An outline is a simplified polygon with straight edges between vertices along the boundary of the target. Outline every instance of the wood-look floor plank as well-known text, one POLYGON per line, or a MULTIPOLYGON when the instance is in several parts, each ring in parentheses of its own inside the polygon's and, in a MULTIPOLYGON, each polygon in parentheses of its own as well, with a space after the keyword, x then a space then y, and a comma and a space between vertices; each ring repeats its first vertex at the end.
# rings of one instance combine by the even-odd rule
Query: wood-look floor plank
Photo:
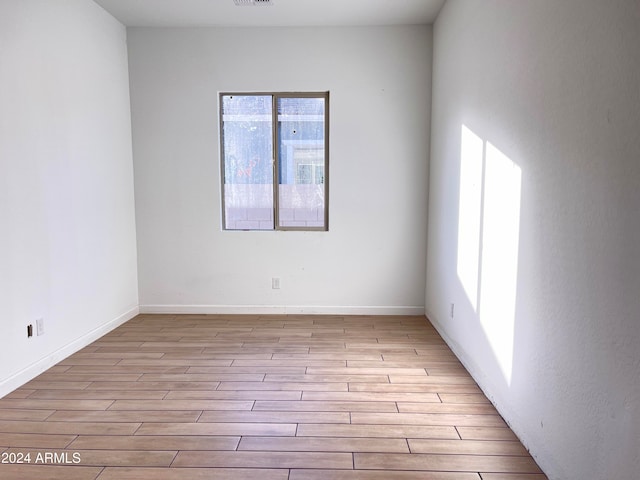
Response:
POLYGON ((102 471, 104 467, 91 467, 75 465, 71 466, 32 464, 8 465, 0 465, 0 477, 3 480, 17 480, 36 479, 59 480, 95 480, 102 471))
POLYGON ((142 375, 138 373, 114 373, 99 374, 97 373, 83 374, 43 374, 28 384, 30 388, 46 388, 43 384, 48 383, 59 382, 60 385, 64 385, 65 382, 76 382, 74 383, 101 381, 106 382, 125 382, 129 381, 134 382, 138 380, 142 375))
POLYGON ((288 480, 396 480, 481 480, 480 476, 475 473, 451 472, 433 472, 421 471, 417 477, 416 472, 387 470, 330 470, 292 469, 288 480))
POLYGON ((337 411, 360 412, 397 412, 396 402, 367 401, 363 402, 351 401, 256 401, 253 410, 258 411, 305 411, 320 412, 337 411))
MULTIPOLYGON (((421 357, 417 357, 413 360, 409 361, 396 361, 380 360, 370 361, 348 360, 346 363, 348 368, 380 368, 382 367, 392 369, 398 368, 399 369, 408 368, 412 369, 417 368, 426 368, 429 366, 436 367, 452 365, 456 365, 460 362, 457 359, 453 360, 447 360, 440 357, 436 356, 434 360, 426 359, 421 357)), ((391 373, 394 373, 393 369, 391 373)))
POLYGON ((442 402, 445 403, 473 404, 488 404, 490 403, 486 396, 481 393, 474 394, 466 393, 468 394, 456 393, 442 393, 438 396, 440 396, 442 402))
POLYGON ((84 435, 76 437, 67 448, 71 450, 136 450, 140 451, 151 450, 167 450, 171 451, 186 450, 236 450, 240 441, 240 436, 181 436, 177 435, 171 436, 99 436, 84 435))
POLYGON ((137 399, 142 400, 163 399, 168 393, 167 391, 155 390, 68 390, 60 389, 48 390, 44 389, 35 391, 29 398, 32 399, 75 399, 89 400, 110 399, 137 399))
POLYGON ((236 381, 259 382, 263 381, 266 375, 261 373, 253 374, 186 374, 144 374, 139 378, 139 382, 168 382, 185 381, 190 382, 201 381, 205 382, 226 381, 236 381))
POLYGON ((287 375, 288 374, 299 375, 307 373, 307 367, 303 366, 274 366, 265 365, 261 366, 255 366, 243 367, 239 366, 221 367, 195 366, 189 367, 185 373, 190 374, 226 374, 233 375, 237 377, 241 374, 264 374, 271 373, 287 375))
POLYGON ((140 410, 144 411, 153 410, 157 411, 166 410, 186 410, 190 409, 201 410, 251 410, 254 404, 254 401, 228 400, 116 400, 109 408, 110 411, 125 410, 140 410))
POLYGON ((369 353, 365 354, 359 353, 348 353, 346 351, 338 353, 319 353, 297 354, 274 354, 272 357, 273 360, 298 359, 323 360, 335 361, 338 360, 342 361, 355 360, 382 360, 382 354, 369 353))
POLYGON ((0 409, 40 409, 44 410, 61 409, 65 408, 79 410, 106 410, 115 402, 111 399, 107 400, 94 400, 72 399, 61 400, 49 399, 0 399, 0 409))
POLYGON ((205 399, 214 400, 212 399, 221 400, 301 400, 302 395, 302 391, 284 391, 280 390, 274 391, 261 391, 243 390, 239 391, 233 390, 199 391, 186 391, 170 391, 164 398, 167 400, 200 400, 205 399))
POLYGON ((344 350, 325 346, 311 346, 309 352, 310 355, 320 355, 325 354, 339 356, 348 355, 347 359, 359 357, 362 355, 371 355, 377 352, 384 358, 387 354, 395 354, 399 355, 406 354, 410 354, 416 352, 412 347, 401 348, 382 348, 378 342, 372 343, 367 346, 362 345, 358 347, 345 348, 344 350))
MULTIPOLYGON (((285 329, 281 328, 256 327, 252 329, 251 336, 268 336, 289 337, 293 336, 296 337, 310 337, 313 333, 307 328, 299 328, 293 327, 285 329)), ((335 329, 331 332, 334 334, 343 334, 344 331, 341 329, 335 329)))
MULTIPOLYGON (((196 355, 192 355, 193 358, 168 358, 164 355, 163 358, 154 359, 142 358, 124 358, 117 366, 143 366, 147 365, 152 366, 174 366, 172 367, 183 366, 187 367, 194 366, 226 367, 230 367, 235 361, 231 359, 213 359, 199 358, 202 356, 196 355)), ((262 363, 266 361, 257 361, 256 362, 262 363)))
POLYGON ((297 424, 267 423, 242 423, 238 422, 234 423, 145 423, 136 431, 136 435, 202 435, 209 436, 213 435, 230 436, 246 436, 250 435, 269 436, 293 436, 296 432, 297 424))
POLYGON ((382 366, 383 367, 346 367, 340 368, 308 367, 306 373, 312 375, 391 375, 407 375, 411 376, 415 375, 422 376, 426 376, 427 374, 424 368, 399 368, 395 367, 391 368, 387 368, 382 366))
POLYGON ((267 390, 280 391, 284 390, 303 391, 348 391, 349 387, 348 382, 284 382, 271 381, 267 382, 221 382, 216 390, 232 390, 236 391, 247 390, 267 390))
POLYGON ((199 410, 191 411, 150 411, 128 410, 96 412, 86 411, 66 411, 62 410, 56 412, 47 419, 47 421, 62 422, 100 422, 104 423, 108 422, 121 423, 150 422, 180 422, 189 423, 196 422, 203 412, 199 410))
POLYGON ((437 426, 393 425, 361 425, 352 424, 344 425, 338 424, 334 425, 322 424, 299 424, 297 431, 297 436, 309 437, 313 436, 328 437, 343 437, 390 438, 407 438, 454 439, 459 439, 456 429, 451 426, 437 426))
POLYGON ((429 413, 466 414, 474 414, 478 415, 491 414, 497 415, 496 409, 490 404, 464 404, 442 403, 425 403, 403 402, 398 402, 398 409, 400 413, 429 413))
MULTIPOLYGON (((99 345, 98 343, 96 353, 111 353, 124 352, 139 351, 147 353, 162 353, 164 358, 168 355, 202 355, 203 347, 176 346, 172 347, 145 347, 127 346, 125 343, 116 345, 112 343, 99 345)), ((141 346, 143 342, 139 342, 141 346)))
POLYGON ((80 351, 67 358, 73 359, 78 358, 92 359, 99 358, 113 358, 123 360, 118 363, 121 364, 126 360, 130 360, 137 359, 149 361, 153 359, 159 361, 164 354, 161 352, 143 352, 137 351, 104 353, 88 352, 80 351))
POLYGON ((344 469, 353 467, 352 453, 301 452, 264 452, 242 451, 229 452, 221 451, 208 452, 192 451, 180 451, 176 457, 172 465, 178 467, 192 466, 197 467, 239 467, 244 468, 248 467, 255 468, 309 468, 344 469))
POLYGON ((29 447, 47 449, 64 448, 72 442, 77 437, 74 435, 47 434, 13 433, 0 433, 0 445, 5 445, 11 447, 29 447))
POLYGON ((498 415, 481 415, 447 414, 443 414, 379 413, 352 412, 352 423, 357 424, 377 424, 381 425, 390 424, 431 425, 470 426, 501 427, 507 427, 503 419, 498 415))
POLYGON ((409 453, 407 442, 403 439, 370 438, 322 437, 243 437, 238 446, 238 450, 297 452, 384 452, 409 453))
POLYGON ((213 339, 202 339, 204 340, 186 339, 176 340, 172 338, 168 338, 165 340, 161 338, 154 339, 153 337, 146 337, 140 348, 145 351, 157 351, 158 349, 167 350, 175 350, 179 351, 183 349, 197 350, 203 352, 205 348, 210 347, 216 343, 213 339))
POLYGON ((153 382, 148 381, 142 382, 114 382, 94 381, 87 386, 85 390, 116 390, 125 389, 148 390, 160 390, 164 391, 175 390, 214 390, 219 387, 220 382, 215 382, 211 381, 203 382, 153 382))
POLYGON ((495 473, 481 472, 482 480, 547 480, 547 477, 543 474, 529 474, 499 473, 495 473))
POLYGON ((469 393, 480 392, 480 389, 474 384, 444 384, 435 382, 431 384, 419 384, 415 383, 407 384, 394 383, 390 384, 362 384, 354 383, 349 385, 349 391, 354 392, 378 392, 382 393, 399 392, 411 392, 438 393, 442 392, 461 393, 469 393))
POLYGON ((56 410, 28 409, 2 409, 0 412, 0 420, 16 420, 39 421, 45 420, 53 414, 56 410))
MULTIPOLYGON (((264 381, 267 382, 286 382, 290 383, 294 382, 307 383, 305 382, 326 383, 337 383, 341 382, 352 383, 389 383, 388 375, 359 375, 355 374, 333 375, 312 375, 308 374, 300 375, 288 375, 266 374, 264 381)), ((421 377, 410 377, 413 378, 423 378, 421 377)))
POLYGON ((475 381, 468 375, 458 376, 413 376, 389 374, 389 379, 390 383, 396 383, 400 384, 407 383, 434 384, 438 385, 443 384, 468 384, 475 385, 475 381))
POLYGON ((395 392, 388 392, 382 395, 378 392, 360 392, 356 391, 342 392, 314 392, 304 391, 302 394, 302 400, 315 401, 359 401, 363 402, 370 401, 378 401, 383 400, 389 402, 411 402, 434 403, 440 403, 440 399, 436 393, 395 392))
POLYGON ((189 366, 151 365, 137 365, 133 366, 129 365, 119 365, 105 367, 101 365, 97 366, 91 365, 71 366, 66 373, 67 375, 88 374, 92 374, 96 373, 103 374, 137 374, 135 375, 156 373, 157 374, 182 374, 187 373, 189 366))
POLYGON ((520 456, 528 456, 528 453, 521 443, 516 441, 496 441, 452 440, 408 439, 410 449, 412 453, 443 454, 497 455, 520 456))
POLYGON ((119 358, 96 358, 74 357, 72 356, 58 363, 58 365, 63 366, 87 365, 104 366, 115 366, 119 362, 119 358))
POLYGON ((416 349, 413 353, 397 354, 393 354, 387 353, 382 355, 384 361, 400 362, 411 361, 420 361, 437 360, 442 361, 449 359, 453 361, 457 359, 451 351, 434 351, 426 352, 419 356, 416 349))
MULTIPOLYGON (((35 391, 42 390, 63 390, 67 391, 74 390, 83 390, 88 387, 91 383, 90 381, 81 382, 70 379, 67 381, 57 381, 37 380, 33 380, 28 383, 29 388, 35 391)), ((4 399, 13 399, 13 397, 4 397, 4 399)), ((28 398, 32 397, 30 394, 28 398)))
POLYGON ((228 422, 269 423, 299 423, 346 424, 350 423, 350 414, 347 412, 303 412, 281 411, 259 411, 241 412, 219 411, 204 411, 197 422, 221 423, 228 422))
POLYGON ((437 367, 430 367, 426 368, 428 375, 433 376, 462 376, 469 377, 468 373, 464 367, 455 365, 457 366, 437 367))
POLYGON ((354 453, 354 469, 372 469, 413 470, 417 471, 428 470, 435 471, 486 472, 521 473, 542 473, 531 457, 525 456, 506 456, 460 455, 400 454, 389 454, 354 453))
POLYGON ((174 467, 168 468, 140 468, 108 467, 99 475, 99 480, 215 480, 244 480, 256 478, 263 480, 288 480, 289 470, 285 469, 233 468, 196 468, 192 467, 178 468, 174 467))
MULTIPOLYGON (((276 341, 263 344, 255 343, 244 343, 238 346, 230 347, 227 342, 221 341, 220 346, 213 342, 205 342, 206 348, 202 356, 222 360, 233 360, 237 356, 250 360, 254 360, 259 359, 268 360, 270 355, 274 353, 298 353, 303 354, 308 352, 308 348, 299 345, 298 343, 287 345, 277 339, 276 341), (268 353, 264 353, 268 349, 268 353)), ((181 346, 187 342, 181 342, 181 346)), ((189 345, 194 345, 194 343, 189 343, 189 345)))
POLYGON ((136 432, 140 427, 141 423, 126 423, 88 422, 48 421, 44 422, 30 421, 0 421, 0 432, 7 433, 31 433, 54 434, 71 434, 75 435, 86 434, 115 435, 130 435, 136 432))
POLYGON ((233 360, 233 366, 242 366, 247 367, 267 365, 268 366, 292 366, 315 367, 326 367, 330 368, 343 367, 347 366, 347 360, 325 360, 303 359, 295 359, 279 360, 274 359, 270 360, 233 360))
POLYGON ((205 348, 203 352, 204 355, 208 355, 209 358, 214 359, 254 359, 267 360, 271 359, 274 354, 270 353, 265 353, 261 354, 257 353, 245 353, 241 350, 237 350, 234 352, 224 353, 220 352, 215 348, 205 348))
POLYGON ((429 348, 416 348, 416 353, 418 356, 429 355, 433 355, 433 349, 437 347, 442 347, 443 351, 444 349, 443 357, 456 358, 452 351, 449 350, 447 345, 442 341, 437 341, 435 345, 429 345, 429 348))
POLYGON ((56 365, 51 367, 45 372, 49 374, 54 373, 58 373, 58 374, 67 372, 68 371, 73 367, 71 366, 56 365))
MULTIPOLYGON (((201 350, 203 349, 196 350, 179 348, 174 348, 170 349, 162 349, 164 352, 162 359, 167 361, 180 360, 203 360, 219 362, 218 365, 231 365, 236 359, 232 357, 232 355, 221 356, 213 354, 203 354, 201 350)), ((262 358, 256 359, 248 358, 252 361, 267 361, 271 358, 262 358)), ((242 352, 242 346, 235 347, 239 353, 242 352)))
POLYGON ((35 389, 30 389, 22 387, 21 387, 6 395, 2 398, 11 399, 23 399, 29 397, 32 393, 36 391, 35 389))
POLYGON ((489 427, 467 426, 458 426, 457 429, 462 440, 512 440, 517 441, 517 438, 513 432, 508 427, 489 427))

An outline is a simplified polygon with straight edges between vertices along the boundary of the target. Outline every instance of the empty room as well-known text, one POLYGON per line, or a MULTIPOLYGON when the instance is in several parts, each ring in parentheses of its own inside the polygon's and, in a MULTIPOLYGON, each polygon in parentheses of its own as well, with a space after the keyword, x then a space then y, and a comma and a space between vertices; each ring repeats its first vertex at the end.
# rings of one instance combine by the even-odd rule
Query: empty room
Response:
POLYGON ((0 478, 87 480, 196 479, 337 480, 633 480, 640 467, 640 0, 0 0, 0 478))

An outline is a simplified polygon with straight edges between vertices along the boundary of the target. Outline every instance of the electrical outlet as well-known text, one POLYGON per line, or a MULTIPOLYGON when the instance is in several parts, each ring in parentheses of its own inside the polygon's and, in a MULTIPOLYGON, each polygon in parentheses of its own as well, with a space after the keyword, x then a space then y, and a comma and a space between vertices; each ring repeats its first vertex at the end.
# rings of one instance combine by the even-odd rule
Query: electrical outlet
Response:
POLYGON ((43 318, 39 318, 37 319, 36 320, 36 335, 39 336, 43 335, 45 331, 44 330, 44 320, 43 318))
POLYGON ((280 278, 278 277, 273 277, 272 280, 272 289, 280 289, 280 278))
POLYGON ((27 326, 27 337, 29 338, 33 336, 33 326, 34 325, 30 324, 28 325, 27 326))

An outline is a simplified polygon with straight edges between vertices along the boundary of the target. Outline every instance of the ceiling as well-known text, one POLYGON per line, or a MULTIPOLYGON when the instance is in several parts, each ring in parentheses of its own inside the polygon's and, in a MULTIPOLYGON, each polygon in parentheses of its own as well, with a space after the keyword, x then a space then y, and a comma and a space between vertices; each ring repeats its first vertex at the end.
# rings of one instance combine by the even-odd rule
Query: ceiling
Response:
POLYGON ((354 26, 379 25, 432 24, 445 0, 271 0, 272 5, 248 6, 236 6, 233 0, 93 0, 127 26, 179 27, 200 26, 354 26))

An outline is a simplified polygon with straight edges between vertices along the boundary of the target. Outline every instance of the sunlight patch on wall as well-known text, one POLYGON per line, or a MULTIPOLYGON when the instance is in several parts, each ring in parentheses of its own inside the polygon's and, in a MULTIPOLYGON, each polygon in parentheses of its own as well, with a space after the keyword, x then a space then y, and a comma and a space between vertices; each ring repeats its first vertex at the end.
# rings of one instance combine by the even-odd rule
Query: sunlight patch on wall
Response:
POLYGON ((480 254, 480 239, 482 196, 482 183, 484 148, 484 142, 463 124, 461 140, 460 191, 459 204, 458 231, 457 275, 474 310, 477 310, 478 300, 479 266, 480 254))
POLYGON ((521 180, 521 169, 490 143, 487 142, 484 187, 484 196, 480 292, 480 303, 479 307, 480 321, 487 336, 506 379, 510 384, 512 369, 513 351, 519 239, 521 180))
POLYGON ((461 133, 460 186, 458 230, 457 275, 470 304, 477 315, 496 359, 507 383, 511 383, 514 341, 520 218, 521 168, 489 142, 485 142, 467 127, 463 125, 461 133))

